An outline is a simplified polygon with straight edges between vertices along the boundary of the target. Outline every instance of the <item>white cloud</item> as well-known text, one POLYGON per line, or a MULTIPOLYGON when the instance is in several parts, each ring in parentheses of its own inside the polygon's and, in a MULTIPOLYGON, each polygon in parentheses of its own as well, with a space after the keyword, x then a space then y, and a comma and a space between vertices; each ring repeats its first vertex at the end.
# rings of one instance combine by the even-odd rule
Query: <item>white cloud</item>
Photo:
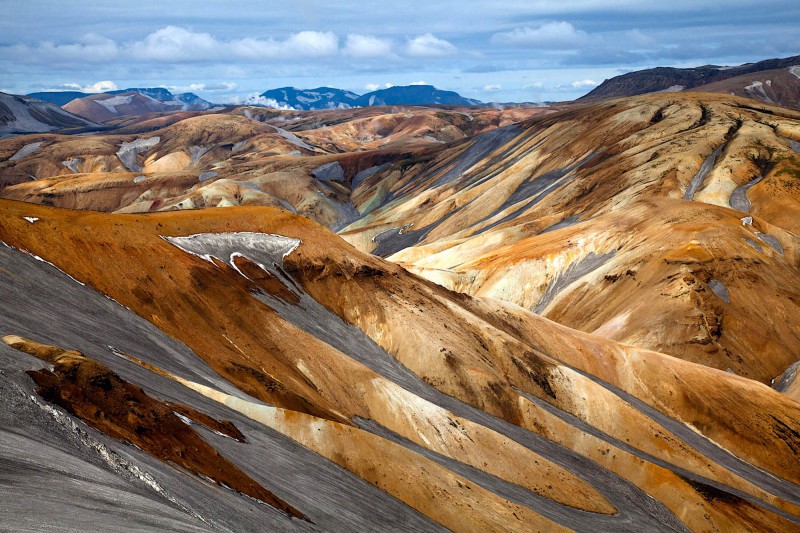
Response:
POLYGON ((430 85, 430 84, 423 80, 419 80, 421 81, 416 81, 408 84, 413 86, 416 85, 430 85))
POLYGON ((491 42, 496 44, 547 49, 574 49, 584 45, 589 41, 589 34, 576 28, 567 21, 545 23, 537 28, 524 27, 515 29, 509 32, 496 33, 491 38, 491 42))
POLYGON ((111 63, 117 61, 132 63, 152 62, 161 63, 185 63, 202 62, 223 64, 237 61, 290 60, 301 58, 334 56, 339 50, 339 38, 332 32, 303 31, 292 34, 282 40, 248 38, 221 40, 208 33, 198 32, 175 26, 167 26, 149 34, 142 40, 119 44, 112 40, 95 34, 87 34, 74 43, 62 44, 42 42, 34 46, 22 45, 0 46, 0 58, 11 57, 30 63, 74 62, 89 63, 111 63))
POLYGON ((373 36, 354 34, 348 34, 343 50, 346 55, 356 58, 368 58, 379 57, 388 58, 394 56, 392 49, 393 45, 390 39, 383 39, 373 36))
POLYGON ((380 85, 375 83, 367 83, 364 88, 368 91, 371 92, 378 90, 380 87, 380 85))
POLYGON ((194 83, 183 86, 164 86, 173 93, 196 92, 200 91, 211 92, 228 92, 236 88, 238 84, 231 82, 220 82, 216 83, 212 83, 208 84, 204 83, 194 83))
POLYGON ((438 38, 429 32, 409 40, 406 47, 406 52, 409 56, 418 57, 442 57, 455 54, 457 51, 456 47, 446 40, 438 38))
POLYGON ((130 51, 136 58, 154 61, 176 62, 187 61, 192 61, 200 59, 222 59, 225 54, 222 44, 209 34, 193 32, 184 28, 173 26, 167 26, 147 35, 143 41, 135 42, 130 46, 130 51))
POLYGON ((119 89, 115 82, 108 80, 103 81, 99 81, 91 85, 85 86, 81 89, 83 92, 92 93, 98 93, 116 90, 119 89))
POLYGON ((76 91, 88 93, 98 93, 117 90, 118 86, 113 81, 107 80, 99 81, 93 84, 83 86, 77 83, 66 83, 56 89, 58 91, 76 91))
POLYGON ((76 62, 96 64, 109 62, 115 60, 119 54, 119 48, 116 42, 101 36, 90 33, 83 36, 77 42, 66 44, 56 44, 50 41, 44 41, 35 46, 30 46, 25 44, 6 46, 0 46, 0 57, 11 57, 18 61, 27 62, 36 64, 41 63, 61 62, 68 63, 76 62))
POLYGON ((275 99, 267 98, 256 93, 252 93, 247 95, 237 95, 225 99, 223 103, 237 105, 247 105, 260 106, 282 110, 294 110, 291 106, 277 102, 275 99))
POLYGON ((331 32, 302 31, 291 35, 284 40, 246 38, 223 41, 219 40, 207 33, 197 33, 180 27, 168 26, 150 34, 144 40, 132 44, 130 48, 133 55, 140 59, 165 62, 253 60, 266 59, 289 59, 299 57, 316 57, 334 55, 338 50, 338 38, 331 32))
POLYGON ((584 79, 586 80, 581 80, 570 83, 573 88, 580 89, 592 87, 595 87, 599 84, 593 80, 589 79, 584 79))
POLYGON ((490 83, 483 86, 483 91, 486 92, 494 92, 502 90, 502 85, 498 83, 490 83))

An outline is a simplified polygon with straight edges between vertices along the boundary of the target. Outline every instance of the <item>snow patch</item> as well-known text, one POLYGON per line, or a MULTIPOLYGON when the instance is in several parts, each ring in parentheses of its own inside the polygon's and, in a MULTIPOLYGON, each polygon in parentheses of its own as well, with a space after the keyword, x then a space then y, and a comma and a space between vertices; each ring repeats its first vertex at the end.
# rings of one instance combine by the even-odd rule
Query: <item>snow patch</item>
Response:
POLYGON ((67 160, 62 161, 62 165, 67 168, 74 173, 78 173, 79 171, 78 166, 84 162, 83 158, 77 157, 73 157, 67 160))
POLYGON ((36 151, 45 141, 41 141, 39 142, 31 143, 24 146, 12 156, 9 160, 12 161, 20 159, 25 157, 36 151))
POLYGON ((97 104, 101 105, 114 114, 118 113, 116 106, 130 104, 134 95, 128 95, 124 96, 120 95, 106 99, 99 100, 101 99, 94 100, 97 104))
POLYGON ((120 146, 117 156, 126 168, 132 172, 141 172, 142 168, 137 164, 136 159, 137 154, 148 150, 157 145, 160 141, 160 136, 155 136, 150 138, 140 138, 130 142, 123 142, 120 146))
POLYGON ((331 181, 342 181, 344 177, 344 169, 338 161, 334 161, 322 165, 312 170, 311 173, 315 178, 322 182, 331 181))
POLYGON ((33 217, 23 216, 25 217, 21 217, 30 223, 32 223, 32 224, 40 220, 38 217, 33 217))
POLYGON ((297 239, 274 234, 269 234, 250 232, 234 232, 230 233, 205 233, 179 237, 161 236, 168 242, 186 252, 201 258, 213 264, 213 258, 228 263, 234 268, 233 259, 237 257, 243 257, 266 269, 268 264, 282 264, 284 259, 299 247, 302 241, 297 239))

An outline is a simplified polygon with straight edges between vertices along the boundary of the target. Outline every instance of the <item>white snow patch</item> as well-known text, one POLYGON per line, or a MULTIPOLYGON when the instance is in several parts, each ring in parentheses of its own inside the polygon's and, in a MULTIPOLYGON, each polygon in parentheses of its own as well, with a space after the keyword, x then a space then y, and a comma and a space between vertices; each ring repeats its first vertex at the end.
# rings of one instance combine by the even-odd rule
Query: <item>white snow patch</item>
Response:
POLYGON ((107 109, 111 112, 117 114, 118 112, 115 106, 130 104, 134 95, 121 96, 123 95, 119 95, 106 99, 99 100, 101 99, 94 100, 97 104, 101 105, 107 109))
POLYGON ((129 171, 134 172, 139 172, 143 169, 136 163, 136 154, 146 151, 157 145, 160 141, 160 136, 155 136, 150 138, 139 138, 133 141, 121 143, 120 148, 117 153, 118 158, 129 171))
POLYGON ((686 87, 682 85, 674 85, 669 87, 668 88, 657 92, 666 93, 683 91, 686 87))
POLYGON ((232 232, 230 233, 205 233, 178 237, 162 236, 162 238, 184 251, 207 261, 213 264, 213 258, 225 262, 238 271, 233 261, 234 257, 243 257, 255 263, 264 270, 268 269, 267 264, 282 264, 283 260, 302 244, 302 240, 274 234, 268 234, 252 232, 232 232))
POLYGON ((38 217, 33 217, 23 216, 25 217, 21 217, 30 223, 32 224, 40 220, 38 217))
POLYGON ((193 421, 187 417, 175 411, 173 411, 173 415, 174 413, 182 422, 188 426, 192 426, 193 425, 193 421))
POLYGON ((788 68, 788 71, 793 75, 799 79, 800 79, 800 66, 792 66, 788 68))

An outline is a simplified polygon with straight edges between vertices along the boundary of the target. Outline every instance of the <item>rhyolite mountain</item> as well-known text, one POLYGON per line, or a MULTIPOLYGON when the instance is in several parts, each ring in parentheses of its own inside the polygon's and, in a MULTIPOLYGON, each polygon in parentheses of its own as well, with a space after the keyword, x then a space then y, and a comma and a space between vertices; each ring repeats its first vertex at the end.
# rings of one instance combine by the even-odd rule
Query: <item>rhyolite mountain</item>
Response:
POLYGON ((68 112, 53 104, 29 97, 9 94, 0 92, 0 138, 29 133, 39 133, 71 128, 78 128, 98 126, 86 119, 68 112))
POLYGON ((626 73, 606 80, 579 100, 594 100, 636 95, 661 91, 677 91, 693 89, 704 85, 721 81, 743 75, 769 70, 784 69, 800 65, 800 55, 791 57, 771 59, 735 66, 722 66, 708 65, 690 68, 659 67, 626 73))
POLYGON ((36 133, 0 140, 0 463, 1 527, 13 531, 52 529, 247 531, 797 531, 800 527, 800 305, 800 111, 726 94, 676 92, 544 107, 379 106, 311 111, 245 106, 120 117, 95 134, 36 133))
POLYGON ((88 93, 76 91, 47 91, 30 93, 26 96, 53 103, 59 106, 63 106, 75 100, 102 94, 118 95, 133 92, 140 93, 160 102, 170 104, 185 110, 205 110, 210 109, 216 105, 203 99, 197 95, 191 92, 176 94, 171 93, 167 88, 131 88, 109 91, 102 93, 88 93))

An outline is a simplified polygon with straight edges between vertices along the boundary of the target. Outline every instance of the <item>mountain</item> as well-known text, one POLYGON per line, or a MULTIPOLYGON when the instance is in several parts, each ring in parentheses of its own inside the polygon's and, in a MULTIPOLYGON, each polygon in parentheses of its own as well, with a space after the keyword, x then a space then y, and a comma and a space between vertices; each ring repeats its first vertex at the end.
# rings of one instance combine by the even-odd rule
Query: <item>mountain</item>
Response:
POLYGON ((160 88, 147 88, 143 89, 129 89, 91 95, 73 100, 63 106, 64 109, 78 115, 97 122, 105 122, 123 116, 191 110, 208 110, 214 105, 192 93, 185 93, 175 96, 166 89, 160 88))
POLYGON ((29 97, 0 93, 0 138, 8 136, 39 132, 48 132, 61 129, 72 128, 78 128, 97 125, 90 121, 70 113, 53 104, 29 97))
POLYGON ((708 84, 747 74, 751 74, 767 70, 786 69, 793 66, 800 65, 800 55, 787 58, 779 59, 772 59, 732 67, 704 66, 693 68, 682 68, 660 67, 627 73, 607 80, 578 100, 592 100, 636 95, 660 91, 676 91, 692 89, 708 84))
POLYGON ((800 111, 726 94, 679 91, 543 108, 377 107, 308 111, 245 106, 210 113, 184 112, 129 118, 93 135, 29 135, 0 140, 0 389, 0 459, 15 467, 0 471, 0 485, 15 487, 0 501, 4 527, 19 531, 57 515, 60 529, 85 530, 102 520, 106 529, 333 531, 415 530, 420 531, 794 531, 800 524, 800 340, 795 327, 800 321, 800 111))
POLYGON ((361 106, 402 105, 457 105, 461 106, 480 105, 479 101, 462 97, 457 92, 440 90, 430 85, 412 85, 408 86, 397 86, 370 92, 361 96, 356 100, 354 105, 361 106))
POLYGON ((275 100, 279 105, 301 110, 318 110, 357 107, 363 107, 389 105, 480 105, 479 101, 461 97, 458 93, 450 91, 443 91, 429 85, 412 85, 408 86, 398 86, 371 92, 361 96, 348 91, 327 87, 305 90, 296 89, 292 87, 287 87, 266 91, 260 96, 275 100))
POLYGON ((109 91, 102 94, 120 95, 134 92, 144 95, 161 102, 176 102, 174 95, 167 89, 162 87, 157 87, 153 88, 131 88, 109 91))
POLYGON ((185 111, 196 110, 206 110, 216 106, 193 93, 183 93, 175 95, 165 88, 161 87, 154 88, 131 88, 107 92, 103 94, 126 94, 131 92, 135 92, 147 96, 164 104, 169 106, 180 107, 180 109, 185 111))
POLYGON ((86 93, 74 91, 56 91, 31 93, 26 96, 53 103, 62 107, 74 100, 94 96, 98 94, 120 95, 135 92, 145 95, 153 99, 168 105, 179 106, 180 104, 182 110, 204 110, 211 109, 215 105, 192 93, 185 93, 174 95, 168 90, 164 88, 130 88, 128 89, 116 90, 103 93, 86 93))
POLYGON ((173 100, 163 102, 137 91, 125 91, 127 92, 105 93, 96 94, 74 100, 63 106, 65 110, 95 122, 104 122, 125 115, 141 115, 150 113, 175 111, 182 110, 184 103, 173 100))
POLYGON ((266 91, 259 96, 275 100, 279 105, 301 110, 315 110, 345 108, 352 107, 354 101, 359 97, 354 93, 345 90, 327 87, 321 87, 314 89, 297 89, 293 87, 285 87, 266 91))
POLYGON ((39 92, 31 93, 26 96, 48 102, 61 106, 66 104, 75 99, 86 97, 91 95, 93 93, 86 93, 75 91, 47 91, 43 92, 39 92))
POLYGON ((217 106, 193 93, 188 93, 181 93, 174 95, 174 99, 184 103, 184 110, 207 110, 217 106))
POLYGON ((755 73, 742 75, 697 87, 691 90, 697 91, 722 93, 745 97, 794 108, 800 108, 800 65, 785 68, 761 71, 755 73))
POLYGON ((111 215, 0 201, 0 266, 0 284, 7 303, 0 310, 4 344, 0 345, 0 386, 5 402, 0 424, 3 457, 17 465, 1 478, 25 488, 5 494, 4 525, 16 530, 45 513, 59 515, 61 528, 77 528, 104 515, 106 527, 173 528, 178 524, 199 529, 342 530, 538 530, 659 531, 749 528, 789 530, 797 523, 795 484, 800 481, 794 432, 800 431, 800 404, 764 385, 713 369, 575 331, 500 301, 461 295, 425 281, 380 258, 356 250, 320 226, 284 211, 260 207, 134 215, 111 215), (107 497, 127 502, 123 516, 107 512, 107 497), (70 486, 68 502, 52 498, 54 489, 70 486))

